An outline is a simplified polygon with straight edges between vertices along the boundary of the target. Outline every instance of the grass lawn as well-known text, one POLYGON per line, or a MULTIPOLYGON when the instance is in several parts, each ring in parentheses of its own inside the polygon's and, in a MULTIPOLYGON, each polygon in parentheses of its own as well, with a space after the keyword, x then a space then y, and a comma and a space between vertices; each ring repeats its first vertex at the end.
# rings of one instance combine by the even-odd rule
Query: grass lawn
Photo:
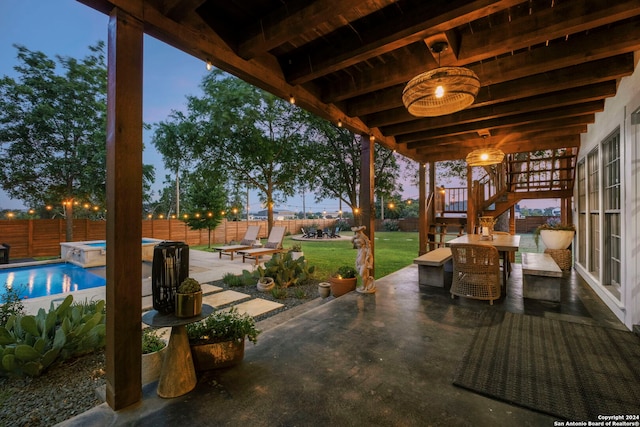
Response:
MULTIPOLYGON (((418 256, 418 232, 375 232, 375 277, 380 278, 412 264, 414 258, 418 256)), ((354 265, 357 252, 349 241, 320 240, 312 242, 296 242, 301 244, 305 257, 309 264, 316 267, 316 277, 323 282, 341 265, 354 265)), ((520 251, 516 253, 516 264, 521 262, 520 252, 542 252, 545 248, 536 249, 532 234, 521 234, 520 251)), ((284 248, 290 248, 293 242, 290 236, 286 236, 283 243, 284 248)), ((193 246, 192 249, 203 250, 209 250, 204 246, 193 246)), ((351 231, 343 232, 350 236, 351 231)))

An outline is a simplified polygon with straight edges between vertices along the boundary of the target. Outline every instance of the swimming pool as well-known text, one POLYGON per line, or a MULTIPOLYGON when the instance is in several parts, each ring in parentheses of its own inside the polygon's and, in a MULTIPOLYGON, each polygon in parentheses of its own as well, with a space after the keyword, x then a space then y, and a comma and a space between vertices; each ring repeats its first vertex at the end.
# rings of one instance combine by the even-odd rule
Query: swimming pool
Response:
POLYGON ((33 298, 67 293, 80 290, 104 286, 106 282, 105 278, 101 276, 99 271, 105 268, 86 269, 70 263, 55 263, 40 265, 0 270, 0 297, 6 293, 5 284, 15 289, 19 289, 20 298, 33 298), (96 274, 91 270, 96 270, 96 274))

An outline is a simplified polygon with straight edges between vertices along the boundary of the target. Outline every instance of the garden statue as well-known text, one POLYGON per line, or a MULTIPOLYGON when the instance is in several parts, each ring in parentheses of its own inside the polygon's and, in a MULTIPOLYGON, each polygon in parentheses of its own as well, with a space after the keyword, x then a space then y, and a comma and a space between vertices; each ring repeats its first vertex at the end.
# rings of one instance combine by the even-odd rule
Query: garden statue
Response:
POLYGON ((373 293, 376 291, 374 279, 372 272, 373 268, 373 253, 372 255, 370 240, 364 233, 365 226, 361 226, 357 227, 353 227, 350 229, 356 233, 352 239, 354 246, 358 251, 355 263, 356 269, 362 278, 362 284, 356 288, 357 291, 363 293, 373 293))

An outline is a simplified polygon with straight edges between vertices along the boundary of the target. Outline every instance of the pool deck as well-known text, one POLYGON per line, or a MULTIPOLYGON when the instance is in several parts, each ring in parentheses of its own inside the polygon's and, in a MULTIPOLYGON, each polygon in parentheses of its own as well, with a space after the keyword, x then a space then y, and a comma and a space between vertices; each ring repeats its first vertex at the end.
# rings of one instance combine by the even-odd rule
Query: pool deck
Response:
MULTIPOLYGON (((244 270, 252 271, 256 266, 252 263, 242 263, 242 257, 234 257, 233 261, 228 258, 224 258, 220 259, 217 253, 206 252, 192 249, 189 253, 189 276, 203 283, 219 280, 227 273, 239 274, 244 270)), ((48 310, 51 305, 52 301, 61 301, 69 294, 57 294, 51 296, 41 297, 30 299, 25 299, 23 302, 26 314, 36 314, 41 307, 48 310)), ((95 288, 72 292, 75 301, 93 300, 106 298, 106 291, 105 287, 95 288)), ((151 276, 142 279, 141 283, 142 287, 142 300, 141 302, 143 311, 152 308, 151 276)), ((205 294, 210 290, 208 285, 203 285, 203 290, 205 294)), ((18 266, 18 263, 12 266, 18 266)))

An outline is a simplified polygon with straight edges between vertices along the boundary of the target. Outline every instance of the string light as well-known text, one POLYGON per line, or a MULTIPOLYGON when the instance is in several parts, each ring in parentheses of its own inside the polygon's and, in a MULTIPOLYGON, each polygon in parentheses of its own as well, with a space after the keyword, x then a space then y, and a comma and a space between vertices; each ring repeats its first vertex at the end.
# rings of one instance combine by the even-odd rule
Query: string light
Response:
POLYGON ((212 63, 210 62, 212 61, 207 60, 206 63, 206 67, 207 71, 211 71, 213 67, 212 63))
POLYGON ((296 103, 296 100, 294 96, 292 95, 289 96, 289 101, 292 105, 296 103))

